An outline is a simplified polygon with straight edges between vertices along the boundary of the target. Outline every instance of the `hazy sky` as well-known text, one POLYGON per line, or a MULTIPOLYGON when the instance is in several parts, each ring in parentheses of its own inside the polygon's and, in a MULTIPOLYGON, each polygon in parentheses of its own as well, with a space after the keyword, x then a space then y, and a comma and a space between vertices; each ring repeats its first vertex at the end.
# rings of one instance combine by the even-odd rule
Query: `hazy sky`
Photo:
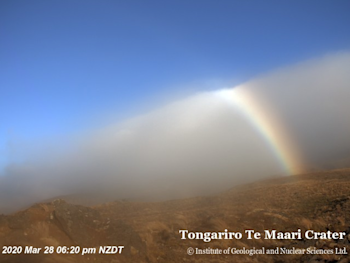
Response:
POLYGON ((169 1, 27 1, 0 1, 0 168, 24 158, 18 148, 31 147, 40 141, 103 125, 111 120, 120 120, 132 116, 146 108, 152 108, 165 95, 172 97, 189 95, 196 91, 214 90, 238 84, 267 71, 307 59, 350 48, 350 1, 342 1, 169 1))
POLYGON ((196 93, 184 99, 174 101, 147 113, 141 114, 119 123, 113 123, 100 129, 72 135, 63 140, 48 141, 42 140, 27 149, 20 149, 27 158, 27 162, 8 165, 0 178, 0 213, 14 211, 27 205, 60 196, 75 195, 98 202, 112 201, 117 199, 148 200, 161 200, 211 194, 226 190, 236 185, 274 176, 289 175, 316 170, 350 167, 350 121, 349 117, 350 105, 348 101, 350 96, 350 52, 337 52, 279 69, 234 87, 196 93))

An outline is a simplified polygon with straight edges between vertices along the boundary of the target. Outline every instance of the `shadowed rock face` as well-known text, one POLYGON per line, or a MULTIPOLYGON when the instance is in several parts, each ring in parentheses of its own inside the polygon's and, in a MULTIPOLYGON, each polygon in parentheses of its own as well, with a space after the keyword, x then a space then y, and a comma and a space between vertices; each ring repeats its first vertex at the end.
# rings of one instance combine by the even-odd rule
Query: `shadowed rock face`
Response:
POLYGON ((215 196, 194 198, 155 203, 117 202, 108 203, 92 207, 70 204, 60 198, 47 203, 37 204, 27 209, 8 216, 0 215, 0 246, 31 246, 43 248, 38 255, 0 255, 0 262, 48 262, 201 262, 335 262, 340 260, 347 263, 345 255, 256 255, 251 257, 246 255, 200 255, 188 256, 186 251, 188 247, 200 248, 255 247, 274 248, 278 247, 293 248, 309 248, 324 249, 345 248, 350 252, 350 194, 350 168, 332 171, 287 177, 245 185, 215 196), (182 228, 194 232, 198 231, 209 232, 220 232, 226 229, 231 232, 244 232, 247 228, 260 232, 275 229, 282 232, 291 232, 300 229, 303 233, 310 229, 321 232, 331 231, 346 232, 345 239, 307 239, 285 240, 271 240, 264 239, 248 240, 244 237, 239 240, 216 240, 206 243, 201 240, 182 240, 179 232, 182 228), (87 248, 97 248, 97 252, 85 255, 63 254, 43 254, 45 246, 61 246, 87 248), (99 246, 125 246, 120 255, 102 255, 98 253, 99 246))
MULTIPOLYGON (((102 216, 99 210, 88 207, 66 203, 64 200, 56 199, 50 203, 44 204, 38 204, 24 211, 17 213, 12 216, 1 216, 1 236, 5 233, 3 245, 30 245, 39 247, 52 246, 76 246, 88 248, 98 248, 105 245, 125 246, 122 255, 118 256, 120 260, 126 257, 131 260, 136 254, 140 257, 146 257, 146 246, 140 237, 130 225, 121 220, 102 216)), ((26 255, 20 255, 15 257, 11 256, 4 256, 0 258, 0 262, 15 262, 12 260, 20 260, 17 262, 64 262, 85 262, 89 256, 84 258, 80 256, 65 255, 63 258, 56 255, 43 256, 43 255, 32 256, 26 255)), ((98 262, 110 262, 111 258, 101 257, 98 262)))

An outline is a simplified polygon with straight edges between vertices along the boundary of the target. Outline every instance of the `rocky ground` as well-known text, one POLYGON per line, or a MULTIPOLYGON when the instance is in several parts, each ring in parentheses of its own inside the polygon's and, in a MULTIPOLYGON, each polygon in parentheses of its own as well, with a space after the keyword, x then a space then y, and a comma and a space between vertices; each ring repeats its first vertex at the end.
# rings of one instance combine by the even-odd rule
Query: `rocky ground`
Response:
POLYGON ((292 255, 187 255, 187 247, 200 248, 217 248, 224 249, 230 247, 251 249, 265 247, 265 249, 287 248, 306 249, 313 251, 344 249, 350 254, 350 168, 267 180, 234 188, 219 195, 162 202, 147 203, 118 201, 92 207, 71 204, 59 199, 46 203, 37 204, 25 210, 9 215, 0 215, 0 244, 3 252, 0 256, 0 262, 29 262, 43 263, 58 262, 62 263, 77 262, 240 262, 350 262, 349 255, 296 254, 292 255), (238 240, 214 240, 207 242, 200 240, 182 240, 179 231, 183 229, 193 232, 221 232, 227 229, 231 232, 244 232, 247 228, 260 232, 275 229, 282 232, 292 232, 301 229, 302 233, 310 229, 321 232, 332 231, 347 232, 344 239, 303 239, 287 240, 257 239, 248 240, 244 237, 238 240), (124 246, 121 254, 98 254, 99 246, 124 246), (21 254, 4 254, 4 246, 23 247, 21 254), (24 254, 27 245, 43 249, 37 254, 24 254), (55 249, 62 246, 65 253, 50 252, 51 245, 55 249), (75 254, 65 249, 79 247, 80 251, 75 254), (88 249, 85 255, 81 255, 84 248, 88 249), (93 248, 98 249, 94 253, 93 248))

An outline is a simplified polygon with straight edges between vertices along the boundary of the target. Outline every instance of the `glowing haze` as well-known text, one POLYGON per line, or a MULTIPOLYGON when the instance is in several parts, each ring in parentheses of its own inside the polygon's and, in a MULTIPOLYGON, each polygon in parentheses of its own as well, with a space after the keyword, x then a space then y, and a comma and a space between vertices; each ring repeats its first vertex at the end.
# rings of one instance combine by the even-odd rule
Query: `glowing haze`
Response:
POLYGON ((350 53, 342 52, 275 71, 233 88, 227 87, 217 91, 200 93, 186 99, 174 102, 157 110, 85 135, 71 145, 66 144, 64 152, 42 153, 39 157, 24 164, 14 164, 7 167, 4 175, 0 177, 0 211, 5 212, 13 211, 31 203, 58 196, 87 193, 96 196, 103 196, 107 201, 122 198, 130 199, 155 200, 177 198, 215 193, 239 184, 273 176, 296 174, 308 169, 324 169, 341 164, 347 166, 350 154, 350 102, 350 53))

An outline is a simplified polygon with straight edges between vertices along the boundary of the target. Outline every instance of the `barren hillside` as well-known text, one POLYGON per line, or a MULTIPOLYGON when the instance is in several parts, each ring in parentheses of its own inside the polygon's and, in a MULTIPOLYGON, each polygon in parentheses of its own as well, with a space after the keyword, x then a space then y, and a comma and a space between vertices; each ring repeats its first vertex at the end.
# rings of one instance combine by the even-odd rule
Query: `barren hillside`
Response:
POLYGON ((320 255, 316 254, 290 255, 187 255, 187 247, 200 248, 262 248, 309 248, 324 249, 345 248, 350 252, 350 169, 336 170, 267 180, 234 188, 217 196, 201 197, 172 201, 147 203, 118 201, 92 207, 88 207, 70 204, 60 199, 47 203, 41 203, 11 215, 0 215, 0 244, 4 253, 4 246, 22 246, 23 252, 17 255, 0 254, 0 262, 63 262, 207 262, 338 262, 348 262, 348 255, 320 255), (314 239, 276 240, 256 239, 248 240, 244 237, 239 240, 214 240, 207 242, 200 240, 182 240, 179 230, 188 230, 192 232, 221 232, 226 229, 231 232, 244 232, 247 228, 262 232, 275 229, 282 232, 305 231, 310 229, 318 232, 335 231, 346 232, 346 239, 314 239), (62 254, 54 253, 44 254, 45 246, 56 248, 60 246, 78 246, 82 250, 76 255, 70 253, 62 254), (124 246, 121 254, 107 255, 98 254, 99 246, 124 246), (25 254, 24 250, 27 245, 43 249, 36 255, 25 254), (87 255, 81 255, 83 248, 98 248, 95 254, 91 249, 87 255))

